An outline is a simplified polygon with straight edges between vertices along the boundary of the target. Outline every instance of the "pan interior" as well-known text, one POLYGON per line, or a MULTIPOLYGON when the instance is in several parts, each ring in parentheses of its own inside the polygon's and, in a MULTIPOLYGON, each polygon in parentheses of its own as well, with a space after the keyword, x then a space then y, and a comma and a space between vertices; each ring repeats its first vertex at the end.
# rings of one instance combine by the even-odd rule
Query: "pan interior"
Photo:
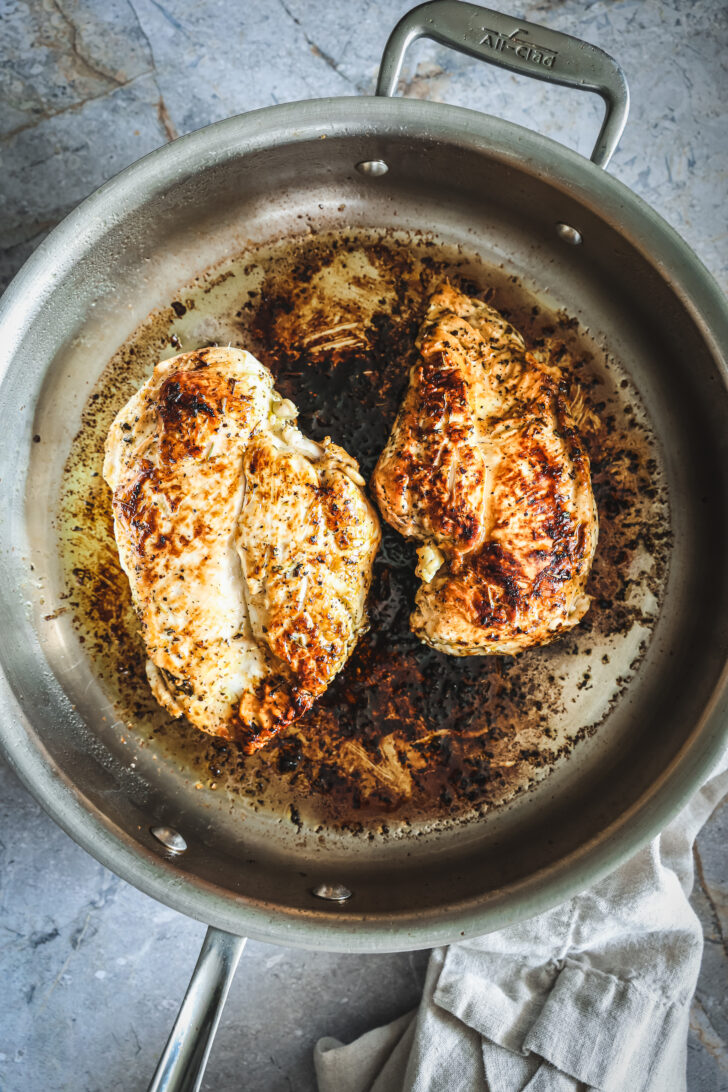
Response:
POLYGON ((725 662, 728 597, 724 573, 726 387, 698 323, 660 268, 580 183, 599 172, 527 134, 517 138, 533 155, 516 158, 511 130, 466 114, 416 103, 306 104, 307 122, 290 106, 263 121, 239 119, 169 150, 165 177, 130 199, 108 196, 109 215, 86 220, 69 262, 53 251, 57 280, 18 349, 1 393, 3 410, 18 427, 0 434, 0 507, 12 534, 1 541, 0 622, 18 637, 2 649, 3 666, 39 753, 105 830, 133 852, 126 875, 173 905, 226 927, 295 943, 348 944, 360 948, 417 946, 447 937, 454 905, 471 933, 538 908, 542 880, 555 898, 571 890, 568 867, 650 802, 697 732, 725 662), (158 711, 140 674, 141 652, 109 529, 108 498, 100 478, 100 448, 108 423, 159 357, 214 341, 248 345, 271 365, 280 387, 300 405, 302 428, 315 438, 328 434, 359 458, 367 477, 394 417, 425 296, 443 275, 494 299, 538 350, 543 339, 578 377, 600 425, 588 434, 601 526, 588 615, 572 636, 515 660, 439 657, 410 640, 406 624, 413 593, 412 552, 389 530, 376 568, 371 631, 313 714, 251 762, 158 711), (159 822, 177 827, 188 842, 186 854, 163 866, 148 828, 159 822), (336 879, 355 892, 348 908, 324 907, 310 895, 315 880, 336 879), (377 180, 357 174, 356 163, 383 158, 391 170, 377 180), (558 221, 577 226, 583 246, 569 248, 554 231, 558 221), (572 172, 568 186, 558 179, 564 161, 572 172))
MULTIPOLYGON (((65 584, 58 621, 66 642, 80 641, 113 712, 98 727, 104 743, 151 781, 160 777, 194 789, 209 809, 225 808, 233 824, 252 817, 288 821, 301 839, 315 835, 319 844, 343 833, 387 840, 470 823, 535 786, 598 729, 633 678, 652 635, 665 588, 670 538, 668 506, 660 452, 634 387, 623 370, 564 309, 557 312, 512 271, 489 263, 478 253, 422 233, 346 229, 287 237, 243 252, 181 286, 170 306, 153 311, 116 353, 91 392, 64 473, 58 525, 65 584), (415 548, 385 524, 370 599, 371 628, 340 675, 308 714, 256 756, 247 757, 232 743, 210 739, 157 707, 146 684, 143 649, 114 542, 109 492, 101 476, 104 439, 114 415, 163 357, 211 344, 247 346, 272 368, 278 389, 301 408, 301 428, 318 441, 328 435, 356 456, 368 480, 389 433, 416 354, 414 341, 429 295, 446 277, 471 293, 490 298, 526 336, 534 351, 550 355, 582 390, 590 411, 584 419, 600 513, 600 545, 588 589, 594 602, 584 623, 554 644, 517 657, 452 657, 432 651, 412 636, 408 622, 417 585, 415 548)), ((92 718, 93 707, 79 691, 74 700, 92 718)))

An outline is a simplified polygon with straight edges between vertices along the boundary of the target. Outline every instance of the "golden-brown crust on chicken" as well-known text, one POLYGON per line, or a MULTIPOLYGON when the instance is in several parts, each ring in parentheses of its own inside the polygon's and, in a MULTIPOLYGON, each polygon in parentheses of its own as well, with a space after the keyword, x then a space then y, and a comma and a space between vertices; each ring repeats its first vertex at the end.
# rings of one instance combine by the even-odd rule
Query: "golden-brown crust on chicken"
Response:
POLYGON ((453 655, 512 653, 548 642, 578 623, 590 604, 584 590, 597 541, 597 515, 591 488, 588 457, 571 413, 573 394, 559 370, 528 353, 521 337, 496 310, 446 285, 433 295, 418 341, 420 359, 411 372, 410 384, 387 445, 375 469, 372 485, 383 515, 400 532, 425 544, 419 551, 422 577, 411 628, 427 644, 453 655))
POLYGON ((466 550, 474 548, 482 538, 486 480, 486 466, 480 450, 469 399, 470 389, 461 368, 452 365, 444 352, 437 350, 421 358, 415 366, 400 414, 396 458, 387 464, 383 455, 378 466, 387 466, 387 471, 375 471, 374 485, 377 496, 389 522, 403 534, 409 535, 413 520, 435 542, 466 550))
MULTIPOLYGON (((247 489, 236 535, 247 591, 248 610, 254 637, 265 644, 295 685, 290 691, 290 701, 298 706, 297 717, 322 693, 347 660, 360 634, 367 628, 361 600, 362 589, 368 589, 374 557, 379 544, 379 524, 363 492, 356 462, 334 443, 326 442, 315 462, 291 445, 283 446, 277 436, 261 431, 252 438, 242 463, 247 489)), ((278 689, 276 702, 267 693, 265 702, 277 708, 283 700, 278 689)))
POLYGON ((365 603, 380 532, 376 515, 364 496, 356 462, 333 443, 313 444, 294 427, 295 408, 275 393, 271 373, 245 350, 214 348, 185 354, 157 365, 151 378, 118 414, 107 439, 104 475, 112 490, 116 537, 122 566, 128 575, 149 659, 146 672, 156 699, 177 717, 183 714, 202 731, 238 740, 251 753, 306 710, 344 664, 367 625, 365 603))

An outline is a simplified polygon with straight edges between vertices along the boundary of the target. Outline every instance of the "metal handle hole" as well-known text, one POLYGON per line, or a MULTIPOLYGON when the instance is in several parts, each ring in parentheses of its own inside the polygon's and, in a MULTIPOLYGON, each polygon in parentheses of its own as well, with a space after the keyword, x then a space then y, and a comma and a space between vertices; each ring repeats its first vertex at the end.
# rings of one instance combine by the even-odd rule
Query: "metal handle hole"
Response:
POLYGON ((380 177, 386 174, 389 170, 388 164, 382 160, 369 160, 360 162, 355 165, 355 169, 361 174, 371 177, 380 177))
POLYGON ((313 889, 313 894, 318 898, 328 901, 342 903, 351 898, 352 893, 348 888, 341 884, 323 882, 313 889))
POLYGON ((564 223, 556 223, 556 231, 559 237, 565 242, 571 245, 576 246, 581 244, 583 240, 581 233, 573 227, 564 223))
POLYGON ((184 853, 188 849, 186 841, 182 835, 173 828, 166 826, 156 826, 150 828, 150 832, 155 839, 159 842, 170 852, 177 855, 184 853))

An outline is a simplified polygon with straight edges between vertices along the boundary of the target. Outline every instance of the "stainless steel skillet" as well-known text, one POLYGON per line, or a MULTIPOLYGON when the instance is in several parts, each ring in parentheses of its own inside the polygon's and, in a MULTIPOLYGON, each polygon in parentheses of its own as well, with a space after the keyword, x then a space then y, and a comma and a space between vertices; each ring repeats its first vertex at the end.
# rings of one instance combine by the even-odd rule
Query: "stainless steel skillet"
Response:
MULTIPOLYGON (((9 359, 3 387, 4 419, 14 425, 3 437, 3 659, 8 684, 5 728, 11 760, 58 820, 104 862, 157 896, 221 927, 284 942, 371 950, 423 945, 486 929, 554 902, 612 865, 658 828, 693 788, 720 742, 719 679, 725 659, 723 546, 725 521, 723 444, 725 389, 719 346, 725 346, 724 305, 692 256, 639 202, 599 170, 534 135, 470 113, 418 103, 356 101, 287 107, 222 124, 150 158, 92 199, 45 245, 7 297, 3 332, 9 359), (557 783, 476 829, 418 841, 414 862, 403 842, 368 855, 345 843, 324 853, 248 828, 244 862, 234 821, 202 812, 192 795, 121 767, 87 703, 82 717, 65 698, 83 670, 61 627, 50 629, 28 615, 53 588, 56 576, 46 537, 64 451, 93 372, 152 305, 173 297, 177 285, 227 251, 230 231, 255 240, 292 229, 299 210, 321 209, 320 222, 334 222, 342 195, 361 222, 433 224, 447 237, 471 236, 522 265, 545 269, 586 320, 621 350, 664 444, 675 531, 671 583, 660 625, 635 685, 600 731, 598 744, 557 783), (147 828, 162 823, 180 828, 190 848, 174 862, 160 860, 147 828), (354 896, 340 908, 316 902, 309 892, 324 879, 345 884, 354 896), (557 222, 579 229, 583 243, 570 249, 555 232, 557 222), (354 164, 376 160, 390 166, 384 176, 359 175, 354 164), (540 836, 548 825, 551 846, 540 836)), ((554 76, 567 43, 554 44, 554 76)), ((483 14, 481 37, 499 23, 483 14)), ((524 26, 505 21, 503 39, 524 26)), ((534 42, 546 46, 543 32, 530 29, 534 42)))

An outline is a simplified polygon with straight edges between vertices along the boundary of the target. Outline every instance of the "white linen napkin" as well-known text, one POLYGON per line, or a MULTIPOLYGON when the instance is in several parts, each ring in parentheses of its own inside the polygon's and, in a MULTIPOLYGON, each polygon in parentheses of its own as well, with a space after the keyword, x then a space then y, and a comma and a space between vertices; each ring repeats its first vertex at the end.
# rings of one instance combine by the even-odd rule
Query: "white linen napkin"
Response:
POLYGON ((685 1092, 689 1007, 700 968, 703 943, 701 926, 688 900, 693 880, 692 844, 700 828, 728 790, 728 751, 708 782, 660 836, 604 880, 560 906, 530 920, 467 942, 432 951, 420 1008, 346 1046, 331 1038, 318 1040, 314 1057, 320 1092, 666 1092, 685 1092))

